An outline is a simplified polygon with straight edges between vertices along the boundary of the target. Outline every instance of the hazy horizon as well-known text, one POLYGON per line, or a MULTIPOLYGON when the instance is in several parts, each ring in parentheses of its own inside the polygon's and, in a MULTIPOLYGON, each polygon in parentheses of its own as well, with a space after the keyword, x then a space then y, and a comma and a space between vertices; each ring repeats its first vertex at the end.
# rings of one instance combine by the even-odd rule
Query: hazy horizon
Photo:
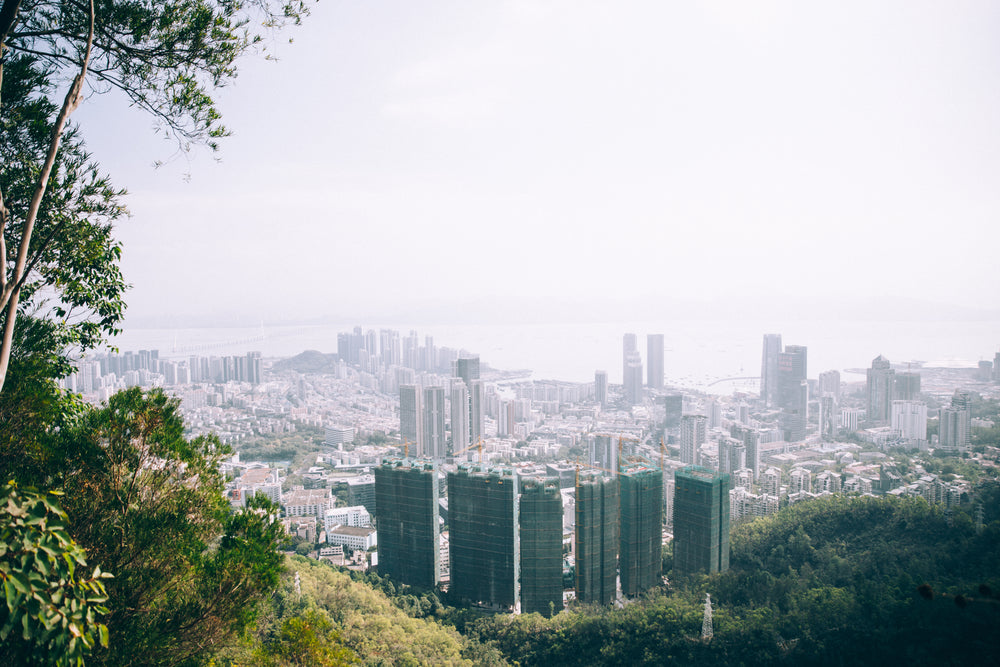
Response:
POLYGON ((217 162, 202 149, 171 160, 174 147, 150 129, 151 119, 114 94, 93 95, 74 116, 91 150, 116 185, 127 187, 133 218, 120 225, 130 327, 142 321, 298 321, 330 317, 401 320, 418 313, 488 318, 571 313, 576 309, 652 310, 656 317, 679 301, 682 312, 703 312, 705 303, 728 312, 830 310, 884 305, 888 318, 944 303, 943 313, 1000 311, 1000 277, 994 256, 1000 244, 1000 124, 1000 67, 995 36, 1000 10, 995 3, 850 2, 819 6, 788 2, 715 2, 690 6, 648 2, 361 3, 323 2, 312 5, 312 16, 267 47, 279 61, 241 61, 239 79, 219 94, 220 108, 234 135, 224 140, 217 162))

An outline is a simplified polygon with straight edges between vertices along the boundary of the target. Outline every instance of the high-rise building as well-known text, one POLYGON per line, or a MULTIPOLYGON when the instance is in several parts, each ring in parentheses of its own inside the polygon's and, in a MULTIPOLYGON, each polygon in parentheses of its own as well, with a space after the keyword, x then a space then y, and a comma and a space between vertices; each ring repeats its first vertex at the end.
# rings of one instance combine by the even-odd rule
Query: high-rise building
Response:
POLYGON ((521 609, 523 613, 537 612, 547 617, 562 610, 563 606, 562 555, 562 539, 563 509, 559 478, 535 479, 521 479, 521 491, 519 512, 520 534, 521 609))
POLYGON ((767 407, 776 407, 778 400, 778 356, 782 350, 781 334, 764 334, 763 341, 761 378, 761 398, 767 407))
POLYGON ((893 395, 894 400, 918 400, 921 390, 921 377, 919 373, 907 371, 896 373, 894 382, 893 395))
POLYGON ((469 408, 469 393, 467 387, 461 379, 455 378, 452 383, 450 400, 451 404, 451 425, 452 441, 450 454, 467 450, 471 444, 469 422, 470 413, 469 408))
POLYGON ((514 611, 519 607, 520 555, 517 479, 512 471, 460 465, 456 472, 449 473, 447 479, 449 504, 448 513, 451 575, 450 590, 457 598, 514 611))
POLYGON ((812 491, 811 480, 811 473, 807 470, 803 468, 794 468, 789 474, 790 482, 788 492, 789 494, 812 491))
POLYGON ((742 442, 745 448, 746 456, 746 467, 752 470, 753 479, 756 480, 760 472, 760 432, 756 429, 749 426, 745 426, 734 424, 731 428, 731 435, 742 442))
POLYGON ((642 365, 642 359, 638 352, 627 352, 624 362, 623 377, 623 383, 625 399, 628 405, 636 405, 641 403, 643 398, 642 365))
POLYGON ((927 441, 927 410, 926 405, 919 401, 893 400, 891 408, 891 428, 899 433, 901 437, 914 442, 919 445, 927 441))
POLYGON ((620 532, 619 569, 622 593, 629 596, 634 596, 659 584, 662 567, 663 493, 663 474, 658 468, 641 465, 631 467, 619 476, 620 488, 620 532))
POLYGON ((781 419, 785 441, 796 442, 805 439, 808 416, 807 348, 805 346, 789 345, 778 356, 778 402, 782 410, 781 419))
POLYGON ((619 479, 595 475, 581 475, 577 481, 575 508, 575 535, 576 597, 580 602, 608 605, 616 599, 617 561, 617 552, 619 545, 619 479))
POLYGON ((607 471, 613 471, 617 470, 618 461, 617 450, 617 443, 610 435, 602 434, 596 434, 589 437, 589 462, 594 465, 607 471))
POLYGON ((683 408, 683 395, 679 394, 668 394, 663 397, 665 415, 664 428, 668 430, 672 429, 676 429, 680 427, 683 408))
POLYGON ((806 346, 788 345, 778 356, 778 370, 777 374, 778 396, 778 404, 783 410, 804 415, 806 414, 806 406, 802 404, 802 384, 807 380, 807 350, 806 346))
POLYGON ((420 446, 422 409, 422 397, 420 388, 415 385, 401 385, 399 389, 400 395, 400 438, 414 445, 414 452, 419 451, 420 446))
POLYGON ((440 578, 439 555, 438 488, 437 472, 433 463, 408 460, 385 461, 374 470, 375 514, 378 536, 379 573, 401 583, 428 588, 435 587, 440 578))
POLYGON ((423 393, 422 417, 421 424, 422 429, 420 443, 423 456, 437 460, 442 460, 447 456, 446 437, 446 412, 444 387, 438 386, 424 388, 423 393))
POLYGON ((939 426, 939 448, 944 451, 961 453, 968 450, 971 439, 971 422, 970 395, 957 389, 951 400, 951 406, 940 409, 939 426))
POLYGON ((729 538, 730 528, 730 475, 698 466, 688 466, 675 473, 675 488, 673 528, 674 534, 674 569, 677 573, 686 574, 698 572, 712 573, 728 571, 730 548, 729 538))
POLYGON ((871 368, 867 370, 867 406, 866 421, 870 424, 888 424, 891 416, 891 406, 894 396, 893 392, 895 379, 895 372, 891 367, 889 360, 880 355, 873 360, 871 368))
POLYGON ((830 393, 826 393, 820 396, 820 404, 819 427, 822 440, 827 441, 834 441, 837 435, 837 416, 839 411, 834 394, 830 393))
POLYGON ((839 399, 840 393, 840 375, 839 371, 831 370, 819 374, 818 383, 818 392, 820 396, 827 394, 831 394, 835 400, 839 399))
POLYGON ((647 334, 647 386, 652 389, 662 389, 664 385, 664 353, 665 347, 663 334, 647 334))
POLYGON ((680 438, 680 461, 691 465, 699 463, 699 447, 706 442, 707 434, 707 418, 703 415, 683 415, 681 419, 680 438))
POLYGON ((608 379, 607 372, 602 370, 597 370, 595 373, 595 401, 603 407, 607 406, 608 386, 608 379))
POLYGON ((719 472, 731 474, 747 467, 747 454, 746 447, 742 440, 731 437, 723 436, 719 438, 718 444, 719 472))
POLYGON ((469 442, 474 445, 484 435, 483 426, 485 411, 485 402, 484 389, 480 376, 480 363, 479 356, 473 357, 459 357, 455 362, 455 376, 461 378, 467 387, 469 394, 469 442))

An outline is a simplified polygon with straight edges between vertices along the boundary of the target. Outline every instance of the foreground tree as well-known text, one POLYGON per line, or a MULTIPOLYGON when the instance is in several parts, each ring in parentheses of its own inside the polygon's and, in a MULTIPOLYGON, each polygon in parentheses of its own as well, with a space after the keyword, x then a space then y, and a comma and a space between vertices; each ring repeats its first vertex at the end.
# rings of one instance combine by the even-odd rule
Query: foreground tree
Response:
POLYGON ((3 649, 0 665, 46 664, 63 665, 78 665, 96 644, 108 646, 108 629, 98 618, 108 611, 101 605, 106 599, 103 579, 109 577, 98 568, 88 569, 85 551, 71 539, 66 531, 66 516, 53 495, 20 490, 15 483, 9 482, 0 492, 0 575, 6 604, 0 603, 0 639, 3 649))
MULTIPOLYGON (((92 217, 95 211, 66 212, 46 202, 56 188, 70 200, 75 188, 69 161, 60 180, 61 147, 65 150, 68 120, 87 90, 95 92, 117 89, 159 121, 164 132, 186 149, 193 143, 204 143, 214 150, 218 139, 227 133, 210 92, 235 77, 237 57, 262 46, 264 36, 288 23, 298 22, 307 9, 304 0, 201 1, 111 0, 3 0, 0 6, 0 100, 32 101, 43 107, 62 81, 71 80, 60 107, 43 109, 44 150, 35 145, 6 147, 18 157, 11 169, 6 158, 0 170, 0 309, 3 315, 0 343, 0 392, 7 376, 17 316, 24 311, 21 300, 35 271, 55 249, 53 241, 82 218, 92 217), (34 77, 13 77, 18 83, 30 82, 27 91, 8 84, 7 69, 30 69, 34 77), (39 236, 47 205, 52 212, 50 233, 39 236)), ((121 313, 120 296, 125 284, 118 282, 113 290, 100 296, 96 303, 112 304, 111 312, 95 308, 98 335, 112 333, 121 313)), ((75 295, 60 281, 41 281, 56 293, 53 315, 66 318, 75 295)), ((86 158, 76 166, 76 173, 93 168, 86 158)), ((81 251, 63 247, 70 258, 79 256, 81 251)), ((94 343, 94 337, 80 342, 94 343)))
POLYGON ((281 557, 276 550, 284 529, 276 519, 276 509, 264 497, 254 497, 243 510, 232 512, 224 493, 219 464, 230 452, 213 437, 185 439, 178 401, 156 390, 147 394, 134 389, 116 393, 103 408, 91 411, 57 441, 66 458, 58 466, 50 464, 55 480, 65 491, 64 506, 71 521, 69 529, 76 541, 87 550, 89 561, 115 576, 107 582, 109 648, 95 653, 94 658, 107 664, 125 664, 141 654, 143 664, 188 664, 233 639, 253 619, 257 602, 277 586, 281 571, 281 557))

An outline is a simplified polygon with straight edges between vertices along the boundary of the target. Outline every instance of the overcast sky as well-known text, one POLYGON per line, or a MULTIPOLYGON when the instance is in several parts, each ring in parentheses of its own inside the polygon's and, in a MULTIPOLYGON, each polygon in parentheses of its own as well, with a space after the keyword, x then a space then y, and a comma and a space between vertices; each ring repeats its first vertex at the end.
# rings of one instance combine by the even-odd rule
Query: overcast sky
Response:
POLYGON ((169 158, 174 147, 154 134, 150 119, 109 94, 89 100, 76 114, 92 152, 117 183, 129 188, 132 218, 121 226, 130 315, 135 323, 173 323, 215 317, 237 324, 310 319, 412 321, 413 313, 457 312, 472 318, 497 312, 564 313, 655 308, 657 313, 634 312, 629 319, 670 317, 676 304, 812 304, 827 312, 847 303, 948 303, 997 311, 1000 299, 1000 2, 980 2, 578 2, 351 2, 321 0, 301 28, 288 31, 271 46, 279 61, 245 60, 238 80, 219 95, 226 123, 234 132, 215 161, 204 149, 154 170, 153 160, 169 158))

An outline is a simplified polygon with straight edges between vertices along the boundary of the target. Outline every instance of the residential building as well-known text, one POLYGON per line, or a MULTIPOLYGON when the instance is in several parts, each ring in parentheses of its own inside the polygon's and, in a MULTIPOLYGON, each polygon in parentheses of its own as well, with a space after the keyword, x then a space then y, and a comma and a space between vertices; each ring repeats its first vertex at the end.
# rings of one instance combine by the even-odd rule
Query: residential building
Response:
POLYGON ((534 479, 536 478, 521 479, 519 516, 520 540, 521 608, 523 613, 537 612, 547 617, 562 610, 563 606, 562 555, 562 532, 563 510, 560 482, 557 478, 534 479))
POLYGON ((631 466, 619 475, 620 493, 620 530, 619 569, 622 594, 629 596, 634 596, 661 583, 662 560, 663 500, 663 476, 660 469, 644 465, 631 466))
POLYGON ((385 461, 375 469, 376 523, 379 531, 378 572, 399 583, 432 588, 439 582, 439 534, 438 505, 439 491, 436 467, 433 462, 397 459, 385 461))
POLYGON ((652 389, 662 389, 664 385, 664 357, 665 347, 663 334, 647 334, 647 386, 652 389))
POLYGON ((688 466, 675 473, 674 526, 674 570, 680 574, 725 572, 729 568, 730 498, 730 475, 698 466, 688 466))
POLYGON ((617 559, 619 544, 619 519, 620 499, 618 478, 596 474, 580 475, 576 488, 575 513, 575 539, 574 543, 576 570, 576 598, 582 602, 607 605, 617 598, 617 559))
POLYGON ((520 553, 517 479, 512 470, 487 468, 460 464, 457 470, 447 476, 451 575, 450 592, 460 599, 508 610, 518 610, 520 599, 520 553))

